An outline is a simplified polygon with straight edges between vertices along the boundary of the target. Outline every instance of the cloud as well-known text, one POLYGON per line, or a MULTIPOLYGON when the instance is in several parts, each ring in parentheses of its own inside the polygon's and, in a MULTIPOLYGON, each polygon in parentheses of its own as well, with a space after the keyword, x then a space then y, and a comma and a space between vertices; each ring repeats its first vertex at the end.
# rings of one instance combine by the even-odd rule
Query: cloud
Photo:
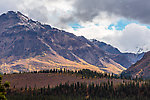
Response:
POLYGON ((73 14, 77 17, 83 21, 90 21, 97 16, 102 12, 108 12, 106 13, 110 16, 114 14, 120 16, 122 16, 129 19, 138 20, 140 22, 148 24, 150 23, 149 17, 150 19, 150 5, 149 7, 150 1, 148 0, 76 0, 75 4, 74 2, 74 7, 76 10, 77 11, 73 14))
POLYGON ((8 10, 21 11, 22 13, 35 20, 37 20, 43 23, 47 23, 52 25, 53 26, 58 27, 62 29, 66 28, 68 24, 69 23, 75 19, 71 17, 71 10, 73 10, 72 8, 72 4, 74 0, 73 1, 63 0, 31 0, 1 0, 0 3, 0 14, 1 14, 8 11, 8 10))
POLYGON ((81 28, 77 30, 76 31, 71 28, 69 29, 68 30, 74 33, 79 36, 84 36, 89 39, 93 39, 94 38, 98 40, 103 41, 114 46, 118 48, 123 52, 130 52, 137 53, 140 48, 142 48, 144 52, 150 50, 149 43, 150 45, 150 29, 149 29, 145 26, 134 23, 131 23, 126 26, 125 25, 125 29, 121 31, 120 30, 116 30, 114 26, 112 30, 109 30, 107 26, 101 25, 98 26, 94 24, 90 23, 82 24, 83 28, 81 28))
POLYGON ((0 13, 6 12, 9 10, 18 10, 29 15, 29 17, 36 19, 43 22, 47 22, 56 25, 59 23, 60 23, 59 27, 63 27, 63 24, 67 24, 71 22, 80 22, 93 21, 94 18, 98 16, 103 16, 103 14, 107 15, 106 17, 111 16, 109 17, 116 15, 119 17, 124 17, 128 19, 137 20, 142 23, 149 24, 150 22, 149 17, 150 19, 150 5, 149 7, 150 1, 148 0, 102 0, 35 0, 1 0, 0 3, 0 13), (53 19, 53 20, 51 19, 52 17, 53 19), (51 16, 53 15, 54 17, 51 16))
POLYGON ((128 25, 127 25, 123 31, 122 32, 120 36, 115 39, 117 40, 119 44, 118 46, 124 51, 136 52, 141 48, 145 50, 143 51, 147 51, 150 50, 149 43, 150 45, 150 29, 149 29, 145 26, 138 25, 138 24, 133 23, 128 25))
POLYGON ((47 13, 49 13, 46 7, 42 6, 37 7, 32 9, 27 10, 28 14, 28 16, 32 18, 37 20, 38 21, 45 23, 49 22, 48 21, 48 18, 47 13))
POLYGON ((17 8, 17 4, 19 4, 21 3, 19 2, 23 0, 2 0, 0 2, 0 14, 1 14, 8 11, 9 10, 16 10, 17 8))

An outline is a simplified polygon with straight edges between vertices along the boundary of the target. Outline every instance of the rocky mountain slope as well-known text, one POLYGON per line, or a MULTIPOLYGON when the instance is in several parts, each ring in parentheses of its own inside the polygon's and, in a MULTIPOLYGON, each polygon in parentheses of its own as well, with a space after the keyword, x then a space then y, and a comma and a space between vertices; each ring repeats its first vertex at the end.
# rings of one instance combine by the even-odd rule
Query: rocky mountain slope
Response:
POLYGON ((110 45, 103 42, 98 41, 94 39, 93 39, 90 41, 97 45, 103 50, 108 53, 109 57, 115 61, 116 62, 120 64, 126 68, 128 68, 133 64, 134 64, 138 61, 143 57, 144 53, 137 54, 131 53, 123 53, 121 52, 116 48, 110 45))
POLYGON ((10 11, 6 13, 5 13, 0 16, 0 72, 3 73, 10 73, 14 72, 27 71, 42 70, 47 69, 64 67, 73 70, 83 69, 87 68, 91 70, 102 72, 107 72, 117 74, 121 73, 122 71, 126 69, 123 64, 117 62, 108 52, 92 42, 88 40, 82 36, 75 36, 74 34, 61 30, 54 28, 53 28, 49 25, 42 24, 38 21, 34 21, 26 16, 19 12, 10 11))
POLYGON ((126 76, 130 76, 134 78, 138 77, 149 78, 150 78, 150 52, 149 52, 145 53, 145 54, 142 59, 138 61, 138 62, 134 64, 129 68, 125 71, 122 72, 122 74, 126 76))

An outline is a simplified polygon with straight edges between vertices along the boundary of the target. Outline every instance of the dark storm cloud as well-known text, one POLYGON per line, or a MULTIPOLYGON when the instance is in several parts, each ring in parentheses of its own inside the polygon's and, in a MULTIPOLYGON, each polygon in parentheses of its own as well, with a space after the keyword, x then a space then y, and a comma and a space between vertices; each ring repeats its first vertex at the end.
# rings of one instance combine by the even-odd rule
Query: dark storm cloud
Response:
POLYGON ((150 19, 150 0, 76 0, 73 6, 74 6, 75 10, 76 10, 75 15, 77 17, 83 21, 89 21, 98 16, 100 12, 106 12, 110 15, 112 14, 116 14, 116 15, 125 17, 131 19, 140 21, 140 22, 149 24, 150 22, 149 17, 150 19))
MULTIPOLYGON (((77 20, 77 19, 81 21, 90 21, 97 16, 102 12, 107 12, 107 14, 111 16, 113 14, 123 17, 135 20, 137 20, 143 23, 150 24, 150 19, 149 21, 150 15, 150 0, 71 0, 74 1, 73 6, 72 4, 74 12, 71 12, 73 18, 69 17, 60 17, 60 23, 66 23, 77 20)), ((0 13, 7 12, 5 11, 12 10, 20 10, 24 12, 24 10, 28 12, 30 16, 32 16, 38 20, 45 22, 48 20, 47 17, 48 13, 46 8, 45 10, 45 4, 42 2, 47 2, 52 3, 56 2, 58 3, 61 1, 59 0, 36 0, 36 3, 34 0, 30 0, 30 2, 26 0, 1 0, 0 3, 0 13), (25 8, 21 9, 20 5, 25 5, 23 4, 29 3, 28 2, 33 4, 31 5, 26 5, 25 8), (46 16, 41 16, 44 15, 46 16), (39 8, 40 6, 40 10, 39 8)), ((66 1, 68 0, 64 0, 62 1, 66 1)))

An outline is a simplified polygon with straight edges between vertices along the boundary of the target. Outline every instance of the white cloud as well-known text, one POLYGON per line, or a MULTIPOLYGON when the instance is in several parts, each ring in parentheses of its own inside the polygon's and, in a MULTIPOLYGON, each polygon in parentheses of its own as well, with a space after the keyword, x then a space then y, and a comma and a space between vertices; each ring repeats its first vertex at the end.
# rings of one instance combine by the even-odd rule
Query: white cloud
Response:
POLYGON ((85 28, 80 28, 76 30, 78 31, 73 30, 71 27, 69 27, 66 29, 67 30, 74 33, 79 36, 82 35, 90 39, 91 38, 102 39, 107 37, 108 36, 113 36, 119 32, 117 31, 116 30, 115 32, 115 27, 112 27, 114 30, 110 30, 108 28, 109 25, 113 23, 115 23, 120 20, 120 18, 114 15, 110 16, 109 16, 104 12, 102 15, 98 16, 91 21, 85 22, 80 21, 79 24, 83 27, 85 28))
POLYGON ((127 25, 123 31, 122 30, 122 35, 116 38, 116 39, 119 43, 120 46, 119 46, 122 51, 126 51, 126 50, 130 52, 137 52, 137 49, 142 48, 144 49, 144 51, 150 50, 150 45, 149 47, 150 41, 150 28, 149 30, 146 26, 142 26, 138 24, 133 23, 128 25, 127 25))
POLYGON ((75 31, 74 30, 70 28, 68 29, 69 31, 74 33, 79 36, 81 35, 84 36, 89 39, 93 39, 93 38, 98 40, 103 41, 112 45, 118 48, 123 52, 131 52, 138 53, 136 52, 140 49, 138 48, 143 48, 143 51, 147 51, 150 50, 150 45, 149 47, 150 41, 150 29, 149 29, 145 26, 140 25, 138 24, 132 23, 126 26, 124 30, 123 31, 117 30, 116 30, 114 26, 113 30, 109 30, 107 24, 106 26, 102 25, 97 26, 91 22, 92 23, 87 23, 84 25, 82 24, 84 28, 81 28, 75 31))

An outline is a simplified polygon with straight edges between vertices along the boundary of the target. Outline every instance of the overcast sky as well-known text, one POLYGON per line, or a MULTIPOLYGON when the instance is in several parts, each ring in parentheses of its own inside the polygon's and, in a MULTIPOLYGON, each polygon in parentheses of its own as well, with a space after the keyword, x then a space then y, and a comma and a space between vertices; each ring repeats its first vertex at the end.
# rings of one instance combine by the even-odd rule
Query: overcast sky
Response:
POLYGON ((46 23, 58 28, 61 29, 71 32, 79 36, 82 35, 89 39, 93 39, 93 38, 110 44, 118 48, 123 52, 133 52, 137 53, 139 49, 140 48, 141 48, 145 51, 146 51, 150 50, 150 0, 0 0, 0 14, 7 12, 9 10, 19 11, 26 15, 35 20, 41 21, 42 23, 46 23))

